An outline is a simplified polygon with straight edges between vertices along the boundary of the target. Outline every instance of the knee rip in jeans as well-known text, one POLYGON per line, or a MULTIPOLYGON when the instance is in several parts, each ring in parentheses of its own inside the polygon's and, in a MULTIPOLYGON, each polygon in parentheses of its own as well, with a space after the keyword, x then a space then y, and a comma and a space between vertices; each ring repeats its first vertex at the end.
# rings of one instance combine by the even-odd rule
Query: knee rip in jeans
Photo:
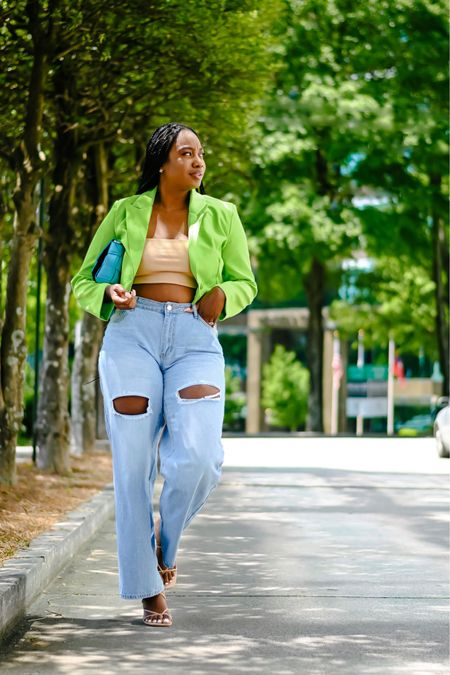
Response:
POLYGON ((220 400, 221 392, 219 388, 213 385, 205 384, 198 384, 185 387, 177 391, 177 398, 180 402, 187 403, 193 403, 204 400, 220 400))
POLYGON ((128 417, 140 416, 145 415, 151 412, 149 399, 146 397, 138 395, 128 395, 114 398, 113 401, 113 407, 116 414, 128 417))

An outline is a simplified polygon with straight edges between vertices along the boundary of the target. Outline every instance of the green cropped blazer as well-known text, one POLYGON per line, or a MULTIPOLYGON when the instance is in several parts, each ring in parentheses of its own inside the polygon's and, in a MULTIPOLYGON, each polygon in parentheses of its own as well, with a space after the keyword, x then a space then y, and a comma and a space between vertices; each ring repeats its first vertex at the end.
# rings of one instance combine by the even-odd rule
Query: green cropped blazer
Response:
MULTIPOLYGON (((219 320, 224 320, 237 314, 252 302, 257 293, 257 286, 251 267, 247 239, 235 205, 208 195, 202 195, 194 189, 190 191, 188 221, 188 252, 191 271, 198 284, 192 303, 198 302, 203 295, 217 285, 222 288, 227 298, 219 320)), ((71 281, 72 290, 80 306, 86 311, 105 321, 109 319, 115 308, 112 302, 104 302, 104 293, 108 283, 96 283, 92 277, 92 269, 99 254, 111 239, 119 239, 125 247, 120 282, 125 289, 130 291, 143 254, 152 209, 157 187, 149 191, 117 200, 99 226, 92 240, 80 269, 71 281)))

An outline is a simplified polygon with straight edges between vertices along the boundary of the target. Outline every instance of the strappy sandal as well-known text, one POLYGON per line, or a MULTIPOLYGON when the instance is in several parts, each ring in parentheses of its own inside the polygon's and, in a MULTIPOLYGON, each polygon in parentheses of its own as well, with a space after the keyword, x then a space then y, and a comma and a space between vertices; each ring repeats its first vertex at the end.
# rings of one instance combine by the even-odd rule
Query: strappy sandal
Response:
POLYGON ((144 624, 148 626, 164 627, 168 627, 172 626, 173 620, 168 608, 167 608, 162 612, 158 612, 144 608, 143 609, 144 614, 142 619, 144 624))
MULTIPOLYGON (((161 567, 158 562, 157 569, 160 574, 166 589, 171 588, 176 585, 177 575, 177 569, 176 565, 171 568, 165 568, 161 567), (173 573, 173 576, 168 576, 168 573, 173 573)), ((155 525, 155 536, 157 556, 158 558, 158 548, 162 553, 162 549, 159 540, 159 528, 160 522, 158 519, 157 524, 157 528, 155 525)))
MULTIPOLYGON (((176 585, 177 573, 177 567, 175 566, 171 568, 162 568, 158 563, 158 571, 160 574, 166 589, 170 588, 176 585), (173 573, 175 574, 167 579, 167 573, 173 573)), ((161 548, 160 546, 156 548, 161 548)))

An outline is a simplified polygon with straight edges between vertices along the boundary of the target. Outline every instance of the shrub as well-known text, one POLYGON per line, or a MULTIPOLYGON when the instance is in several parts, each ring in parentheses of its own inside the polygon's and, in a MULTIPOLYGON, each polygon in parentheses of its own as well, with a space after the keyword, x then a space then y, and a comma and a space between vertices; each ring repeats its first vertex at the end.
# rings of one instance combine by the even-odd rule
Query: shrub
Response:
POLYGON ((241 382, 239 377, 233 375, 232 368, 228 364, 225 368, 225 389, 226 387, 225 399, 224 427, 229 430, 242 430, 243 426, 242 412, 246 403, 246 397, 245 393, 241 391, 241 382))
POLYGON ((288 351, 281 345, 277 345, 268 363, 264 364, 263 369, 262 392, 262 403, 269 415, 269 422, 271 426, 288 428, 292 431, 296 431, 300 425, 304 425, 306 418, 309 387, 309 371, 298 361, 294 352, 288 351))

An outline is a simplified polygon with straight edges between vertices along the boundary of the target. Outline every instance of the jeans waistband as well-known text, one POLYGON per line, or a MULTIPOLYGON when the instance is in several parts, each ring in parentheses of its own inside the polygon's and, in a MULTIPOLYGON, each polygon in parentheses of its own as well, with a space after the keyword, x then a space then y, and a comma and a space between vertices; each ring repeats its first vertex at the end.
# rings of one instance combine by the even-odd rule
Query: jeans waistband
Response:
POLYGON ((189 307, 195 308, 194 304, 190 302, 183 303, 170 301, 166 301, 162 302, 140 296, 136 296, 136 309, 140 309, 154 311, 164 314, 169 311, 171 313, 182 312, 189 307))

